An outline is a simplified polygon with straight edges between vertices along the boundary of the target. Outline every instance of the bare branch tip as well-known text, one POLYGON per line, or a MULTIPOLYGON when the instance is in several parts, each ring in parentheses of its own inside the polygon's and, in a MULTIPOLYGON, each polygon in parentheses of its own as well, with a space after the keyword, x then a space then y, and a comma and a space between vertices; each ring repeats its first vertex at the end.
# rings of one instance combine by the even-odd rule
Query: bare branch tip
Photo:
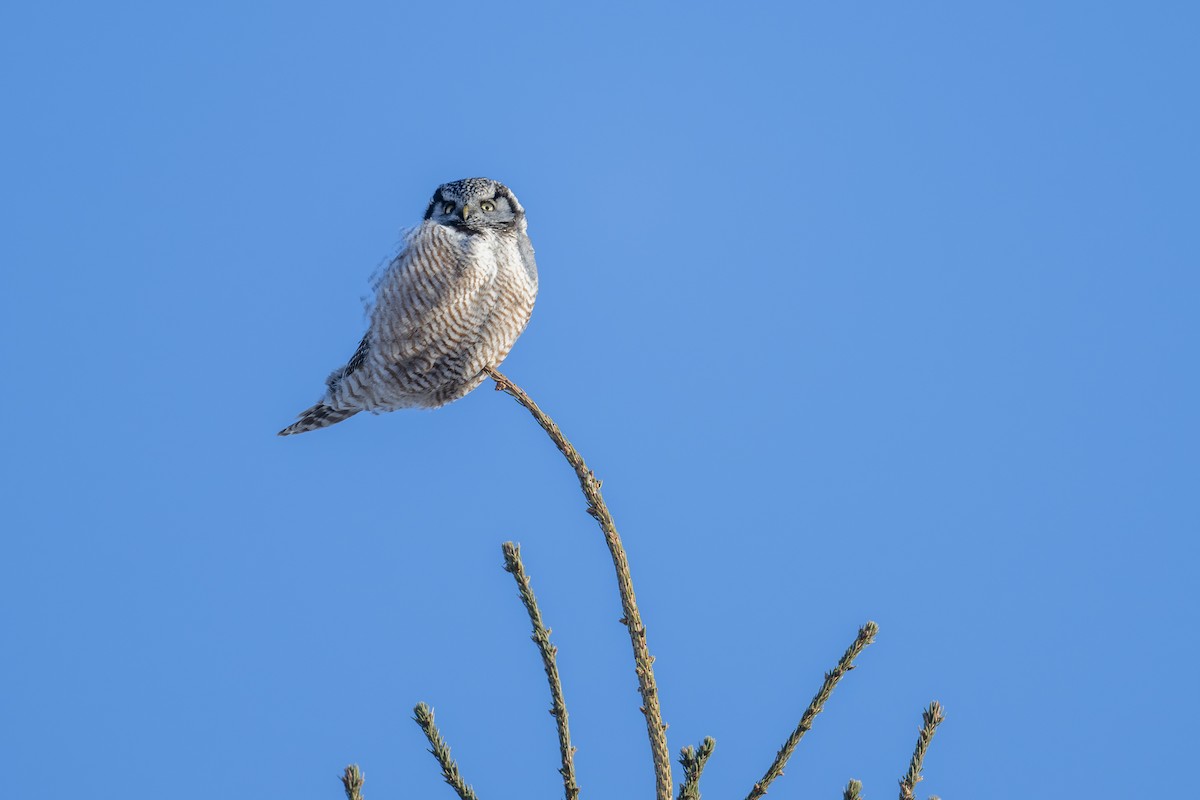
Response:
POLYGON ((939 702, 934 701, 922 712, 922 724, 907 773, 900 780, 900 800, 915 800, 915 786, 924 779, 922 773, 924 759, 929 746, 938 726, 945 720, 944 709, 939 702))
POLYGON ((811 730, 814 720, 821 712, 836 686, 844 675, 854 668, 853 661, 873 639, 877 627, 874 622, 869 621, 859 629, 855 639, 846 650, 833 670, 825 673, 823 684, 802 715, 797 725, 778 752, 774 760, 764 775, 754 786, 746 800, 756 800, 764 795, 772 782, 783 774, 788 761, 804 735, 811 730))
POLYGON ((346 767, 340 779, 344 788, 347 800, 363 800, 361 792, 362 787, 365 781, 361 770, 357 764, 351 764, 346 767))

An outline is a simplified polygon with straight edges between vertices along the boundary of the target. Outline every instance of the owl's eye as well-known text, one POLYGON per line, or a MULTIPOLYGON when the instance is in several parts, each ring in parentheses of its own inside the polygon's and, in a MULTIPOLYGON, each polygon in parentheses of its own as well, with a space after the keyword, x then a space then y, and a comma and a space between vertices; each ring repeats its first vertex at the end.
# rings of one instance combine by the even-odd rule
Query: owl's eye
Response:
POLYGON ((452 214, 455 210, 455 203, 445 203, 442 210, 444 214, 452 214))
POLYGON ((489 212, 494 210, 495 206, 493 202, 485 200, 481 202, 480 207, 484 212, 489 212))

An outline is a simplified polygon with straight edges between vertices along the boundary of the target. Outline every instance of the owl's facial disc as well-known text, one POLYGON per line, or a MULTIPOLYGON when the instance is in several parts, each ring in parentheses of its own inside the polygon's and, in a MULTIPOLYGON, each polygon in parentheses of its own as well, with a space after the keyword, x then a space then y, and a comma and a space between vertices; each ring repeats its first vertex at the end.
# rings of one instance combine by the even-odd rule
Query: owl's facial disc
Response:
POLYGON ((488 229, 504 231, 514 229, 524 213, 509 190, 501 184, 488 179, 468 179, 442 185, 436 191, 424 219, 470 233, 479 233, 488 229))

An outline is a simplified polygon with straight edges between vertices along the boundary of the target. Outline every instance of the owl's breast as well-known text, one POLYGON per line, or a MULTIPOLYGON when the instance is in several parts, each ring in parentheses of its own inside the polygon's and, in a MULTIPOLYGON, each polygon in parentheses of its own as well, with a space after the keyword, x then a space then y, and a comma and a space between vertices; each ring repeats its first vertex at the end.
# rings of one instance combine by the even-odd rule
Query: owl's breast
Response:
POLYGON ((531 269, 524 251, 533 251, 515 235, 488 231, 472 234, 428 222, 410 236, 405 251, 396 259, 379 285, 372 317, 369 365, 375 395, 373 407, 436 406, 460 397, 480 383, 483 368, 499 365, 529 321, 537 291, 536 272, 531 269))

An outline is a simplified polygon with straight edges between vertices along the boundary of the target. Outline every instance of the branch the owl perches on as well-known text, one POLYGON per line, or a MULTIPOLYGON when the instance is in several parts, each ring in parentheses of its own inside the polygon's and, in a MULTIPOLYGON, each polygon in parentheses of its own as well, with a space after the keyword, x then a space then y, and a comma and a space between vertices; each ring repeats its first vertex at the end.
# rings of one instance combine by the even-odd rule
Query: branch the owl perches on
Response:
MULTIPOLYGON (((599 524, 614 564, 623 613, 621 620, 629 632, 654 769, 656 800, 672 800, 671 763, 650 652, 646 640, 646 631, 636 601, 628 561, 614 522, 601 493, 602 484, 552 419, 521 389, 492 367, 483 371, 494 381, 496 390, 506 392, 530 412, 574 470, 588 504, 587 511, 599 524)), ((533 628, 532 639, 538 646, 551 690, 552 709, 558 732, 565 800, 578 800, 581 791, 576 781, 567 710, 555 657, 557 650, 551 643, 516 544, 507 541, 503 546, 505 569, 513 575, 533 628)), ((873 642, 879 627, 868 621, 823 682, 762 778, 753 785, 746 800, 757 800, 766 794, 771 783, 780 776, 801 738, 807 733, 841 679, 854 668, 854 660, 873 642)), ((426 736, 445 779, 462 800, 478 800, 474 790, 464 781, 445 741, 435 724, 432 710, 422 702, 414 710, 414 717, 426 736)), ((934 701, 924 713, 923 723, 908 771, 901 781, 900 800, 915 800, 914 787, 920 780, 924 757, 936 728, 945 719, 941 705, 934 701)), ((678 800, 700 800, 699 777, 716 744, 710 736, 697 748, 683 747, 679 760, 686 778, 679 788, 678 800)), ((342 780, 348 800, 362 800, 363 775, 356 764, 345 769, 342 780)), ((860 798, 861 783, 853 779, 844 790, 844 799, 860 798)))

